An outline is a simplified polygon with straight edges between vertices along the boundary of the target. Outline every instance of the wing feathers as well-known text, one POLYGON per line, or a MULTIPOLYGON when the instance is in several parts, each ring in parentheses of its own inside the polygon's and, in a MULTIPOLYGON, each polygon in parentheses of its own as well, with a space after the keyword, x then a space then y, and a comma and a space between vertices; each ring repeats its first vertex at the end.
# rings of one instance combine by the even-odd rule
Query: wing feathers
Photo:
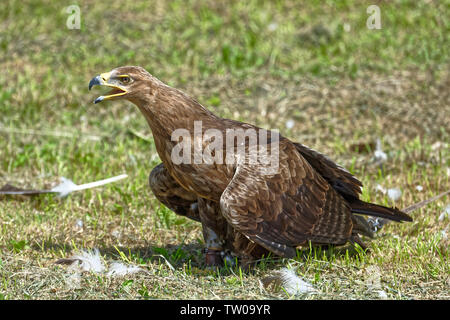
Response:
POLYGON ((325 178, 334 189, 345 196, 346 195, 352 196, 357 198, 361 192, 362 183, 346 170, 329 159, 324 155, 299 143, 293 143, 298 151, 320 175, 325 178))
POLYGON ((273 175, 263 175, 257 166, 248 164, 239 164, 234 177, 222 195, 220 202, 223 214, 234 228, 270 251, 285 256, 292 256, 295 252, 295 247, 315 239, 323 243, 330 243, 339 244, 344 243, 351 237, 352 221, 350 208, 344 198, 333 189, 323 177, 319 175, 301 155, 290 141, 286 139, 280 141, 280 157, 278 173, 273 175))

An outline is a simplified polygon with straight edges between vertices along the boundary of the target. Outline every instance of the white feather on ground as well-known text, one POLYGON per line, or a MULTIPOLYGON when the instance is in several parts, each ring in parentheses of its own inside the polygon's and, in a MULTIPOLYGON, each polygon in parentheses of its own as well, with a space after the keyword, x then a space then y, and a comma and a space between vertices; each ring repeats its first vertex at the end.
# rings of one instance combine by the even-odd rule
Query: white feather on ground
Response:
POLYGON ((377 294, 380 299, 386 299, 388 298, 387 294, 383 289, 381 283, 381 270, 376 266, 370 266, 364 271, 367 275, 365 282, 366 285, 369 290, 377 294))
POLYGON ((270 23, 268 26, 268 30, 270 31, 274 31, 278 28, 278 24, 276 23, 270 23))
POLYGON ((284 268, 274 272, 269 276, 262 279, 261 281, 264 287, 264 288, 268 289, 272 284, 272 291, 278 291, 282 288, 290 295, 294 295, 309 294, 317 291, 312 285, 298 277, 293 269, 284 268))
POLYGON ((395 202, 395 201, 399 200, 402 195, 402 190, 399 188, 391 188, 387 189, 382 186, 379 184, 376 185, 376 190, 382 193, 383 194, 387 195, 390 201, 395 202))
POLYGON ((402 193, 401 189, 397 188, 392 188, 387 190, 387 194, 390 200, 394 202, 398 200, 399 200, 402 195, 402 193))
POLYGON ((53 188, 49 191, 51 192, 58 193, 58 196, 62 198, 75 191, 78 191, 97 187, 117 181, 128 177, 125 173, 121 175, 110 178, 92 182, 80 185, 75 184, 73 181, 64 177, 60 177, 61 183, 53 188))
POLYGON ((295 121, 291 119, 290 119, 286 121, 286 125, 285 123, 287 129, 292 129, 295 125, 295 121))
POLYGON ((386 194, 387 191, 386 190, 382 185, 378 184, 376 186, 376 190, 382 193, 382 194, 386 194))
POLYGON ((446 240, 448 239, 448 235, 447 233, 450 226, 450 225, 446 225, 448 226, 443 230, 442 230, 440 234, 441 234, 442 240, 446 240))
POLYGON ((346 32, 350 32, 351 30, 351 25, 347 23, 344 23, 343 26, 344 31, 346 32))
POLYGON ((77 221, 73 224, 75 225, 73 225, 76 230, 81 231, 83 230, 84 226, 84 224, 82 220, 81 219, 77 219, 77 221))
POLYGON ((109 268, 106 267, 101 257, 98 248, 93 250, 82 251, 67 259, 61 259, 56 263, 63 263, 69 265, 68 270, 78 275, 83 272, 91 272, 99 274, 104 273, 109 277, 126 276, 124 275, 134 274, 138 272, 143 272, 144 270, 137 266, 129 264, 128 265, 117 261, 114 261, 109 264, 109 268), (108 268, 110 270, 106 272, 108 268))
POLYGON ((444 210, 440 215, 438 219, 439 221, 443 221, 444 219, 450 215, 450 204, 446 206, 444 210))
POLYGON ((107 276, 124 276, 129 274, 133 274, 144 271, 143 270, 143 269, 133 265, 126 265, 120 262, 116 261, 115 261, 110 264, 109 269, 107 276))
POLYGON ((66 284, 69 288, 70 289, 80 289, 81 287, 81 276, 79 272, 75 272, 73 273, 69 273, 64 279, 66 284))
POLYGON ((106 269, 100 256, 98 248, 93 250, 82 251, 68 259, 74 261, 70 265, 70 270, 78 270, 82 272, 87 272, 102 273, 106 269))
POLYGON ((387 161, 387 154, 383 151, 381 147, 381 143, 380 139, 377 139, 376 144, 376 148, 374 152, 374 160, 376 164, 382 164, 387 161))

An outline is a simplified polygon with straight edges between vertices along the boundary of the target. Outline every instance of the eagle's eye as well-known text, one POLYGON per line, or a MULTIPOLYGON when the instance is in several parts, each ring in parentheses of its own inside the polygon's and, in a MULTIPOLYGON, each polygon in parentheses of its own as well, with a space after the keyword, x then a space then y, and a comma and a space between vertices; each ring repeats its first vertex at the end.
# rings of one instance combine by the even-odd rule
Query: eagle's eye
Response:
POLYGON ((120 79, 121 83, 125 84, 129 84, 131 82, 131 78, 128 76, 124 76, 120 77, 120 79))

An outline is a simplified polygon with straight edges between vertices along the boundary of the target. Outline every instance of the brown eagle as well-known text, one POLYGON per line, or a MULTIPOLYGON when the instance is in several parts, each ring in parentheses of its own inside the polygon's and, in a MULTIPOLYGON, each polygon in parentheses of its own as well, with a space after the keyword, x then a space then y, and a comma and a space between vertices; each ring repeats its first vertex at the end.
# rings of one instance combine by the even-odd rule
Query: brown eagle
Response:
POLYGON ((219 265, 236 255, 247 262, 272 254, 284 257, 294 257, 298 246, 319 245, 343 245, 350 241, 366 248, 359 235, 372 236, 370 225, 361 215, 368 215, 398 221, 412 221, 411 217, 399 210, 365 202, 359 199, 362 185, 353 175, 320 153, 275 133, 246 123, 218 117, 186 94, 165 84, 140 67, 128 66, 118 68, 95 77, 90 81, 89 86, 100 85, 113 88, 107 95, 98 97, 94 103, 106 100, 127 99, 138 107, 146 119, 152 131, 157 151, 162 162, 151 171, 149 178, 150 186, 155 196, 165 205, 176 213, 201 222, 206 249, 206 265, 219 265), (268 152, 276 153, 276 162, 268 164, 268 152), (268 151, 260 159, 251 158, 260 150, 268 151), (174 132, 182 133, 174 139, 174 132), (255 133, 256 141, 248 133, 255 133), (228 139, 229 132, 236 134, 228 139), (267 133, 269 139, 261 138, 267 133), (235 133, 244 133, 244 138, 235 133))

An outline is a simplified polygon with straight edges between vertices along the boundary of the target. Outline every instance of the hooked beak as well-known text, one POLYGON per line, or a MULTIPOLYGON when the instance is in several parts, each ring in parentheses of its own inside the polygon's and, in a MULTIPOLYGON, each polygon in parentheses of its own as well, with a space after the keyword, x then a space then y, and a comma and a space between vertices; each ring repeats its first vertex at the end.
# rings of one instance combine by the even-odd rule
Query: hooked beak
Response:
POLYGON ((94 100, 95 104, 100 102, 104 100, 106 100, 125 95, 125 94, 129 92, 124 88, 114 83, 112 83, 111 78, 111 73, 104 73, 102 74, 97 76, 92 79, 89 83, 89 89, 90 91, 92 87, 96 85, 107 86, 113 88, 113 90, 109 92, 109 94, 104 96, 100 96, 94 100))

